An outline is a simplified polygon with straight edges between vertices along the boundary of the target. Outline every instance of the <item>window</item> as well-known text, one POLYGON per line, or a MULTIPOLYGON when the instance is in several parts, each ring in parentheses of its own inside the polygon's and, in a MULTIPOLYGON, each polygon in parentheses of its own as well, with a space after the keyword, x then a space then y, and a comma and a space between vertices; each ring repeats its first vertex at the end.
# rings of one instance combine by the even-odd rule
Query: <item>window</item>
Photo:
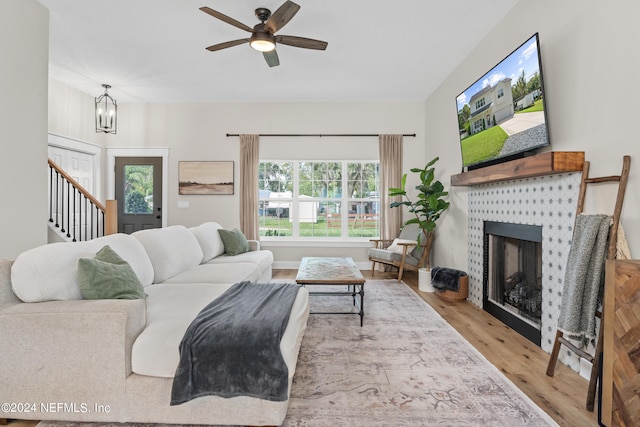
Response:
POLYGON ((130 165, 124 165, 124 197, 125 201, 124 210, 124 214, 148 214, 153 212, 153 165, 143 165, 134 164, 130 165))
POLYGON ((497 92, 497 98, 499 99, 504 96, 504 92, 503 88, 499 88, 497 92))
POLYGON ((259 216, 260 236, 284 239, 354 239, 375 237, 379 236, 379 162, 335 161, 264 161, 259 164, 259 216))
POLYGON ((476 101, 475 106, 476 110, 479 109, 485 105, 485 99, 484 97, 476 101))

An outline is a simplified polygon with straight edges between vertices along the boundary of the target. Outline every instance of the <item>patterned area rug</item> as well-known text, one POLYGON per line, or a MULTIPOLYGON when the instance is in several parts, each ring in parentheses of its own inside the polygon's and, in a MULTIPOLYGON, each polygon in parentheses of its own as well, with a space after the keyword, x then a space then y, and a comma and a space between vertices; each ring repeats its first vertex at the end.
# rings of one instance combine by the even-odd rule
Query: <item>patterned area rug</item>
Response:
MULTIPOLYGON (((303 342, 293 385, 288 413, 283 426, 432 426, 545 426, 557 424, 495 368, 408 286, 393 280, 368 280, 365 286, 365 315, 363 328, 357 315, 311 315, 303 342)), ((351 297, 311 296, 312 311, 343 311, 351 306, 351 297)), ((106 424, 74 424, 41 422, 39 427, 62 426, 106 426, 106 424)))
MULTIPOLYGON (((538 426, 555 425, 554 421, 544 413, 479 353, 433 309, 406 285, 393 280, 368 280, 365 286, 365 309, 364 326, 360 328, 358 316, 311 315, 302 346, 285 426, 419 426, 441 425, 452 426, 538 426)), ((335 297, 312 297, 312 310, 343 310, 348 301, 337 301, 335 297)))

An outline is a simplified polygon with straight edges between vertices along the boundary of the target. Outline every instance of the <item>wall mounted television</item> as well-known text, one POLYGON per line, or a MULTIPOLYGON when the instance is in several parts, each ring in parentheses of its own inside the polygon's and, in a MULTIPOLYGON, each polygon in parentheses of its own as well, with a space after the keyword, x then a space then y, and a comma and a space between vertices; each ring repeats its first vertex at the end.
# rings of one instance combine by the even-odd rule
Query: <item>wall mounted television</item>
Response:
POLYGON ((544 88, 538 34, 536 33, 470 86, 456 98, 457 104, 460 144, 462 156, 463 170, 470 170, 523 157, 539 148, 549 145, 544 88))

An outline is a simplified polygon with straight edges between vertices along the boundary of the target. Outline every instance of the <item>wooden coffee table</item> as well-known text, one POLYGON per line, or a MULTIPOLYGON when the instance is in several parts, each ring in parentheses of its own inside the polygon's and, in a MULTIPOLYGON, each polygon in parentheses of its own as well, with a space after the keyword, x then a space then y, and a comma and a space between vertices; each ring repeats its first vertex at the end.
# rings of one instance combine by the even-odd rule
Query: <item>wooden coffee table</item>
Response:
POLYGON ((310 295, 341 296, 351 296, 353 300, 353 304, 360 310, 357 312, 352 311, 336 312, 310 312, 313 314, 356 314, 360 316, 361 327, 363 326, 364 310, 363 304, 364 298, 364 288, 365 280, 352 259, 353 258, 333 257, 303 257, 296 278, 296 282, 301 285, 347 285, 347 291, 325 291, 309 292, 310 295), (357 297, 359 294, 359 302, 357 297))

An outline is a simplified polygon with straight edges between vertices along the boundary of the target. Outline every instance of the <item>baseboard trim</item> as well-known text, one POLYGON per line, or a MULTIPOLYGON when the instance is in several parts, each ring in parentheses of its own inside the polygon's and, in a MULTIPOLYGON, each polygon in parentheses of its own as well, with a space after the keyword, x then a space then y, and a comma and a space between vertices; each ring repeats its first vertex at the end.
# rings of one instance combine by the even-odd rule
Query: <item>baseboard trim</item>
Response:
POLYGON ((587 380, 590 380, 590 378, 592 367, 592 363, 587 360, 583 358, 580 358, 579 372, 580 376, 587 380))

